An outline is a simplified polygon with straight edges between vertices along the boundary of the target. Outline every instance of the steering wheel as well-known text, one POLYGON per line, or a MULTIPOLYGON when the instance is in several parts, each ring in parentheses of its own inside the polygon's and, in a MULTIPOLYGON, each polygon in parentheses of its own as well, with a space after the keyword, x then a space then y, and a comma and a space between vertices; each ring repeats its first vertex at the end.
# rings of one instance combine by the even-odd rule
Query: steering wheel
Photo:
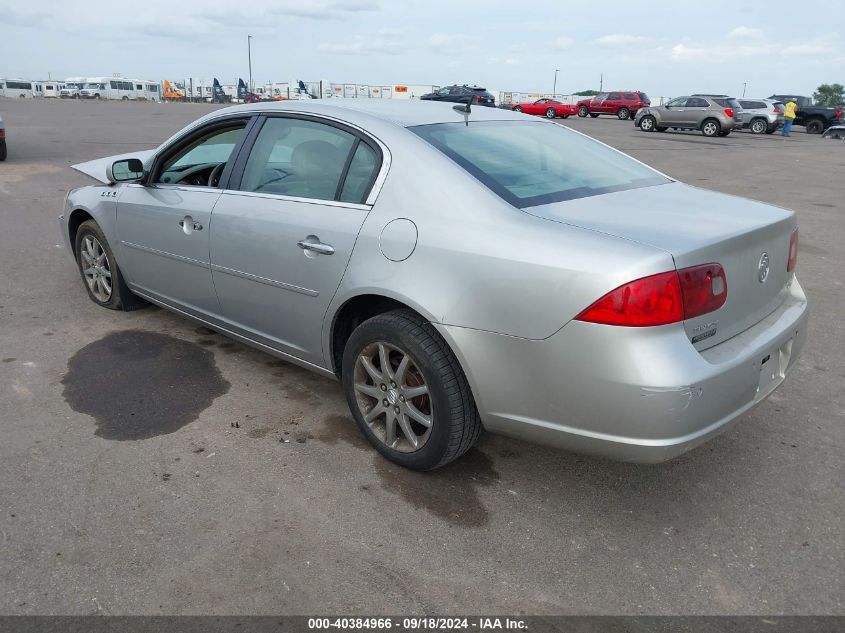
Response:
POLYGON ((207 183, 209 187, 217 187, 219 183, 220 177, 224 168, 225 168, 226 162, 219 164, 213 168, 209 175, 207 183))

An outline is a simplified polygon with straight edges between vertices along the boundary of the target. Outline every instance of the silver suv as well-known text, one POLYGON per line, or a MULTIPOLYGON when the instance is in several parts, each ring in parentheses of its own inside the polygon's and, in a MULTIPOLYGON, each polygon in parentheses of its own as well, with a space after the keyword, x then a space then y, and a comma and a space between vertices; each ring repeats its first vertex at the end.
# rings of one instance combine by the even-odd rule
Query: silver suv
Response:
POLYGON ((748 129, 755 134, 760 134, 764 133, 771 134, 784 125, 784 106, 782 102, 770 99, 740 99, 739 103, 742 109, 739 113, 739 118, 743 128, 748 129))
POLYGON ((740 128, 741 124, 737 118, 740 107, 738 102, 731 98, 694 95, 674 98, 662 106, 644 108, 638 111, 634 120, 635 125, 644 131, 656 131, 663 132, 669 128, 699 130, 707 137, 726 136, 735 128, 740 128))

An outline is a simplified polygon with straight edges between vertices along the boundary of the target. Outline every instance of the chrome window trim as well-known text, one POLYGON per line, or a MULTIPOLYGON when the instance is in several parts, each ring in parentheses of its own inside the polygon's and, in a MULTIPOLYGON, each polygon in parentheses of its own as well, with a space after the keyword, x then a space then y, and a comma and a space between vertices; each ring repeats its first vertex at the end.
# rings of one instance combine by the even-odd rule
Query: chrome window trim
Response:
POLYGON ((373 206, 369 204, 362 204, 314 198, 306 198, 261 192, 254 192, 230 189, 225 189, 222 194, 234 195, 241 197, 251 197, 278 200, 298 203, 345 208, 356 210, 369 211, 373 206))

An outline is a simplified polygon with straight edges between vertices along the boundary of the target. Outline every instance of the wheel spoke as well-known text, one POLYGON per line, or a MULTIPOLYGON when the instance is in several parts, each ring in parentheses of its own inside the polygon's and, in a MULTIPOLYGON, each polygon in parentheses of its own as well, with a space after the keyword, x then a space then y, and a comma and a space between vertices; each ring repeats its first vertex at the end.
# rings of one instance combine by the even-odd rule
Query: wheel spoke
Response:
POLYGON ((401 386, 405 384, 405 373, 410 362, 410 358, 406 353, 400 362, 394 375, 394 380, 397 384, 401 386))
POLYGON ((359 357, 359 361, 364 368, 370 376, 374 382, 379 383, 385 380, 382 374, 375 368, 370 359, 363 355, 359 357))
POLYGON ((86 264, 90 266, 94 264, 94 260, 89 254, 85 248, 81 251, 81 256, 82 256, 86 264))
POLYGON ((410 422, 405 414, 402 414, 399 418, 399 424, 402 431, 409 443, 416 449, 419 443, 419 439, 413 431, 411 427, 410 422))
POLYGON ((111 273, 108 269, 104 268, 102 268, 101 273, 106 279, 111 279, 111 273))
POLYGON ((364 420, 368 423, 370 423, 381 414, 384 413, 384 409, 377 404, 364 416, 364 420))
POLYGON ((386 348, 383 343, 379 343, 378 345, 380 361, 382 373, 386 379, 392 379, 392 372, 389 364, 388 353, 386 348))
POLYGON ((388 412, 386 416, 385 433, 384 441, 387 446, 393 448, 396 442, 396 418, 388 412))
POLYGON ((368 396, 376 399, 381 400, 382 396, 382 392, 377 386, 369 385, 362 383, 354 383, 355 390, 368 396))
POLYGON ((407 406, 408 417, 409 416, 422 425, 428 428, 432 427, 431 426, 431 417, 424 414, 412 404, 408 401, 407 406))
POLYGON ((408 387, 403 390, 403 393, 408 400, 424 395, 428 395, 429 391, 427 385, 421 385, 414 387, 408 387))
POLYGON ((100 277, 100 283, 102 287, 107 299, 109 295, 110 296, 112 289, 110 284, 108 280, 104 277, 100 277))

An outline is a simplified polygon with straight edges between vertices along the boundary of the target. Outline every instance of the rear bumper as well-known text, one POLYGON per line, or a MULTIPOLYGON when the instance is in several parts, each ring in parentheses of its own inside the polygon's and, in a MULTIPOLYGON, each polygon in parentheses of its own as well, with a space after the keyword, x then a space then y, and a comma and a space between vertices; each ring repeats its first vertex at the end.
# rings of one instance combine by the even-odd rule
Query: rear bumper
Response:
POLYGON ((573 321, 546 340, 529 340, 449 326, 437 326, 458 356, 470 382, 486 430, 528 441, 635 462, 662 462, 686 452, 726 429, 778 387, 794 366, 805 341, 808 312, 807 300, 797 279, 792 280, 788 299, 773 313, 744 332, 701 353, 694 349, 680 324, 654 328, 619 328, 573 321))

